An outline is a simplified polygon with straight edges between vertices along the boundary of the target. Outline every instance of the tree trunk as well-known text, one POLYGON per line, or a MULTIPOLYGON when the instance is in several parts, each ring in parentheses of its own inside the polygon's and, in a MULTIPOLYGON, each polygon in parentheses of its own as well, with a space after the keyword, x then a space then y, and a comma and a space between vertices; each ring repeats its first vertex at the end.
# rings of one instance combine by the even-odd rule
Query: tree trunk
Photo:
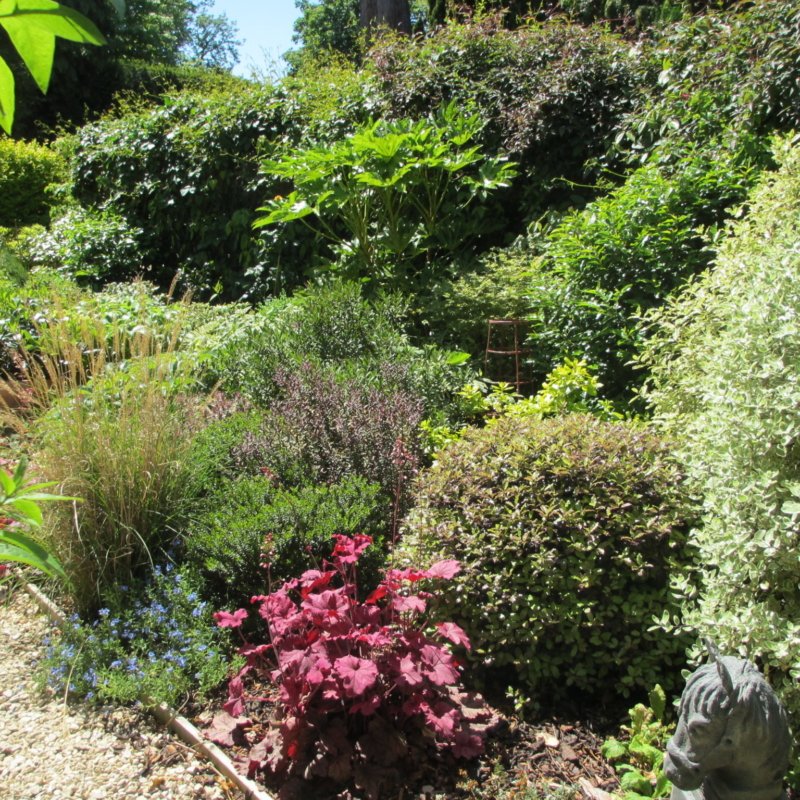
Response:
POLYGON ((363 27, 368 28, 386 27, 392 30, 410 34, 411 30, 409 0, 360 0, 360 22, 363 27))

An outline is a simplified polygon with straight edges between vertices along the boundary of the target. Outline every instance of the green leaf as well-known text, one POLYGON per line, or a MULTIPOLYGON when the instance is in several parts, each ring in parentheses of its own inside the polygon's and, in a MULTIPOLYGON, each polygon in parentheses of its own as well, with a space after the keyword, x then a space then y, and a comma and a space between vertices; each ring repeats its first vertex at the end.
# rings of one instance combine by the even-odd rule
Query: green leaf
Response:
POLYGON ((649 780, 637 770, 634 769, 624 773, 620 778, 620 786, 623 790, 635 792, 650 798, 653 787, 649 780))
POLYGON ((15 111, 15 83, 13 74, 5 61, 0 57, 0 125, 7 134, 11 135, 15 111))
POLYGON ((446 358, 446 363, 451 366, 458 366, 465 363, 471 358, 471 354, 461 351, 448 351, 446 358))
POLYGON ((17 513, 22 516, 27 523, 37 526, 41 525, 43 520, 41 511, 37 504, 31 500, 21 497, 16 497, 6 501, 6 506, 13 506, 17 513))
POLYGON ((663 720, 666 708, 666 695, 663 688, 658 684, 656 684, 649 694, 649 701, 651 709, 653 710, 654 718, 658 720, 663 720))
POLYGON ((16 530, 2 529, 0 533, 0 562, 9 561, 26 564, 39 570, 51 577, 58 576, 66 580, 68 580, 59 561, 40 544, 30 537, 16 530))
POLYGON ((11 475, 4 470, 0 468, 0 488, 7 498, 13 496, 17 490, 17 485, 11 475))
POLYGON ((24 16, 14 16, 7 18, 0 17, 0 24, 6 31, 12 43, 28 69, 42 93, 47 92, 52 71, 55 48, 55 35, 33 24, 24 16))
POLYGON ((605 741, 601 747, 601 752, 604 758, 610 761, 616 760, 625 757, 627 754, 627 749, 624 744, 613 738, 612 738, 605 741))
POLYGON ((11 18, 20 20, 52 35, 72 41, 86 44, 101 45, 106 43, 105 37, 93 23, 83 15, 73 9, 61 5, 53 0, 17 0, 16 8, 8 19, 0 14, 0 24, 5 25, 11 18))

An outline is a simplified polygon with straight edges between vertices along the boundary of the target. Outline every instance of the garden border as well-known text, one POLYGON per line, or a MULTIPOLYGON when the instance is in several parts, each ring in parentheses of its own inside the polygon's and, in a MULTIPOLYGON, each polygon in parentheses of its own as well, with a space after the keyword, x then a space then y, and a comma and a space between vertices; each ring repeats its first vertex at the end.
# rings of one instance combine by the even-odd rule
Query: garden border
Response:
MULTIPOLYGON (((243 792, 246 800, 275 800, 272 796, 259 788, 254 782, 238 773, 228 756, 217 746, 204 738, 199 730, 188 720, 164 703, 156 705, 148 704, 147 708, 159 722, 174 733, 187 745, 210 761, 222 774, 243 792)), ((66 617, 59 607, 34 584, 25 582, 25 590, 58 627, 63 628, 66 622, 66 617)))

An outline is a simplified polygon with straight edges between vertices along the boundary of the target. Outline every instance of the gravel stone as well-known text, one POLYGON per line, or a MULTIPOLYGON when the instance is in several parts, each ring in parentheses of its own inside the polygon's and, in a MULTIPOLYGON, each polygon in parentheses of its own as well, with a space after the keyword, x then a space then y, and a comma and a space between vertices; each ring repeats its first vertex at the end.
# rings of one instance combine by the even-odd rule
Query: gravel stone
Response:
POLYGON ((51 624, 25 592, 16 591, 10 596, 0 597, 0 775, 0 798, 7 800, 104 800, 111 797, 126 800, 242 800, 243 794, 217 773, 208 762, 163 729, 148 715, 133 709, 111 706, 91 707, 40 692, 33 679, 36 665, 43 655, 43 639, 51 624))

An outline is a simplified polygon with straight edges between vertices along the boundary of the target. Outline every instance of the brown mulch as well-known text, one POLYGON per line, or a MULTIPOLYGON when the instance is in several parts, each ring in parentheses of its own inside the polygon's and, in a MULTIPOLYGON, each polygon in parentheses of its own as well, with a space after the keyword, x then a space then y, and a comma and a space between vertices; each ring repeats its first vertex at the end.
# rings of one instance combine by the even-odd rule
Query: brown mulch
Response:
MULTIPOLYGON (((443 800, 530 800, 537 796, 548 797, 559 788, 564 795, 585 800, 611 800, 611 794, 620 787, 614 771, 600 754, 600 747, 609 734, 607 730, 599 732, 591 721, 554 719, 529 723, 507 716, 500 728, 488 736, 486 754, 470 761, 457 760, 446 754, 438 757, 430 751, 418 751, 402 774, 402 780, 384 800, 410 800, 416 798, 443 800)), ((337 790, 291 778, 288 785, 271 782, 268 776, 259 773, 255 777, 276 797, 309 800, 360 800, 362 793, 337 790)), ((227 752, 245 770, 247 748, 234 746, 227 752)), ((214 712, 208 707, 192 718, 201 729, 207 727, 214 712)), ((263 723, 255 722, 247 737, 252 743, 260 738, 263 723)))

